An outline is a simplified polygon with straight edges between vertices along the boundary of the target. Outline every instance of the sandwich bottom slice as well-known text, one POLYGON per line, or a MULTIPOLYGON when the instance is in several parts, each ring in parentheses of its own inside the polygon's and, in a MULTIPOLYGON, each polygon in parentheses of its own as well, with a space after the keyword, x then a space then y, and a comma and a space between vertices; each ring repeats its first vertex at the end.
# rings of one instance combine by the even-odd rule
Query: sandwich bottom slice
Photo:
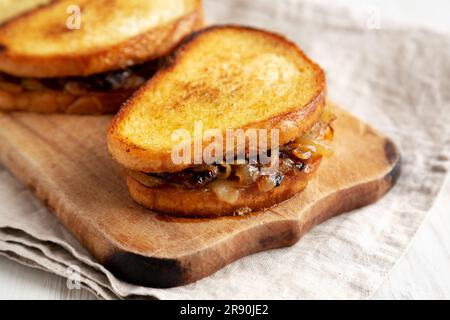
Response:
POLYGON ((88 76, 51 78, 36 78, 18 77, 0 72, 0 110, 30 111, 44 113, 50 113, 57 112, 73 114, 99 114, 116 112, 127 98, 152 76, 157 70, 163 59, 156 59, 145 63, 122 69, 88 76))
POLYGON ((320 164, 322 157, 331 155, 332 151, 329 145, 333 138, 333 132, 332 121, 336 118, 330 110, 325 110, 320 118, 307 133, 284 145, 279 148, 279 162, 277 171, 264 175, 260 169, 265 166, 259 163, 251 164, 247 159, 245 164, 235 164, 199 165, 174 173, 150 173, 128 170, 126 180, 132 198, 138 203, 150 209, 173 216, 188 217, 211 217, 227 215, 241 215, 251 212, 263 210, 291 198, 303 190, 314 175, 320 164))

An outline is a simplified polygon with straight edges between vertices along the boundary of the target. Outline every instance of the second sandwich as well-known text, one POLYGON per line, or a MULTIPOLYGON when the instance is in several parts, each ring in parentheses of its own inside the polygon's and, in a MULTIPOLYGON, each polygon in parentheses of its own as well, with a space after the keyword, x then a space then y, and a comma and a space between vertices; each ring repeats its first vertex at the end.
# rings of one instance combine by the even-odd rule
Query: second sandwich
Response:
POLYGON ((52 112, 85 114, 108 113, 116 112, 129 95, 153 75, 159 65, 159 60, 177 46, 183 37, 200 28, 203 22, 202 0, 95 0, 54 0, 12 18, 0 25, 0 110, 16 110, 46 113, 52 112))

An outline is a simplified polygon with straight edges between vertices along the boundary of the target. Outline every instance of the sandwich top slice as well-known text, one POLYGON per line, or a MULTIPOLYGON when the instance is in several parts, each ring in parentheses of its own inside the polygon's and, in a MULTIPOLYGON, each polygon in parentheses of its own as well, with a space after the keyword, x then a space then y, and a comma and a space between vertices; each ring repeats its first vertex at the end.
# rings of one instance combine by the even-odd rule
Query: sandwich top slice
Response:
POLYGON ((11 18, 0 25, 0 109, 42 111, 57 111, 81 112, 90 104, 93 112, 106 112, 115 111, 125 98, 153 74, 158 65, 157 60, 171 51, 184 37, 202 26, 203 16, 201 0, 100 0, 96 1, 84 0, 54 0, 11 18))
POLYGON ((322 156, 330 152, 324 142, 332 137, 332 114, 325 108, 325 76, 321 68, 313 62, 294 44, 281 36, 262 30, 237 26, 213 26, 195 33, 186 39, 175 51, 169 63, 131 97, 113 120, 108 135, 108 147, 114 159, 127 169, 127 182, 132 197, 139 203, 151 209, 168 214, 184 216, 216 216, 261 210, 291 197, 302 190, 318 166, 322 156), (250 156, 262 150, 261 142, 268 154, 276 154, 278 159, 274 170, 263 170, 270 166, 250 156), (248 136, 241 140, 230 137, 229 132, 241 133, 250 130, 267 133, 264 142, 258 134, 259 146, 252 145, 248 136), (201 158, 209 153, 213 154, 214 163, 201 158), (203 133, 211 129, 212 134, 198 134, 199 124, 203 133), (276 132, 277 147, 273 149, 275 137, 276 132), (182 154, 182 161, 175 157, 182 154))

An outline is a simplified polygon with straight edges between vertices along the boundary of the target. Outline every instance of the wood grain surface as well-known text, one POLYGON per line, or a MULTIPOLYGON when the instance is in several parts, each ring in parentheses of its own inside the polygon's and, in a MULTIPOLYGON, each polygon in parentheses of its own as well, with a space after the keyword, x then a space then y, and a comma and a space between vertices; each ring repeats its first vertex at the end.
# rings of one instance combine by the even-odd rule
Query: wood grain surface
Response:
POLYGON ((137 284, 158 287, 170 287, 192 282, 208 275, 240 257, 263 250, 291 245, 313 226, 336 214, 368 204, 378 199, 391 187, 399 173, 399 154, 392 142, 355 118, 336 107, 338 119, 335 124, 336 133, 333 147, 335 154, 323 161, 317 176, 300 195, 267 211, 242 217, 228 217, 216 219, 190 219, 168 218, 149 211, 134 203, 129 196, 121 171, 111 159, 107 152, 105 142, 106 129, 110 120, 109 116, 75 116, 55 115, 49 116, 21 113, 0 114, 0 160, 48 206, 60 220, 96 258, 121 278, 137 284))

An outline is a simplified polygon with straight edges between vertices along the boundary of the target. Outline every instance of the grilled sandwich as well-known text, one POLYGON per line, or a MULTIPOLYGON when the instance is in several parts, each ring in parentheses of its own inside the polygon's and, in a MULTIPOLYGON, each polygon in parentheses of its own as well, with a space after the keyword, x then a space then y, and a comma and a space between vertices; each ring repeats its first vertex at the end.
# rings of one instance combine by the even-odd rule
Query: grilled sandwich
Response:
POLYGON ((127 97, 154 74, 160 63, 161 58, 170 52, 178 45, 182 38, 201 27, 204 21, 201 0, 54 0, 48 1, 21 14, 11 17, 0 25, 0 110, 22 110, 40 112, 91 113, 107 113, 116 111, 127 97))
POLYGON ((183 41, 171 56, 168 63, 162 68, 128 100, 113 120, 108 133, 108 146, 112 157, 126 169, 126 181, 132 197, 138 203, 152 210, 170 215, 189 217, 210 217, 240 214, 266 209, 292 197, 303 190, 319 166, 323 156, 329 156, 332 152, 329 145, 333 135, 332 123, 334 116, 325 104, 326 86, 324 71, 293 43, 279 35, 262 30, 241 26, 226 25, 210 27, 194 33, 183 41), (245 135, 251 130, 257 130, 259 146, 250 143, 251 135, 245 135), (199 124, 203 133, 208 131, 213 134, 197 134, 199 124), (263 151, 269 162, 261 160, 263 151), (204 158, 209 153, 213 160, 204 158), (264 140, 260 132, 267 133, 264 140), (244 139, 237 139, 244 132, 244 139))

